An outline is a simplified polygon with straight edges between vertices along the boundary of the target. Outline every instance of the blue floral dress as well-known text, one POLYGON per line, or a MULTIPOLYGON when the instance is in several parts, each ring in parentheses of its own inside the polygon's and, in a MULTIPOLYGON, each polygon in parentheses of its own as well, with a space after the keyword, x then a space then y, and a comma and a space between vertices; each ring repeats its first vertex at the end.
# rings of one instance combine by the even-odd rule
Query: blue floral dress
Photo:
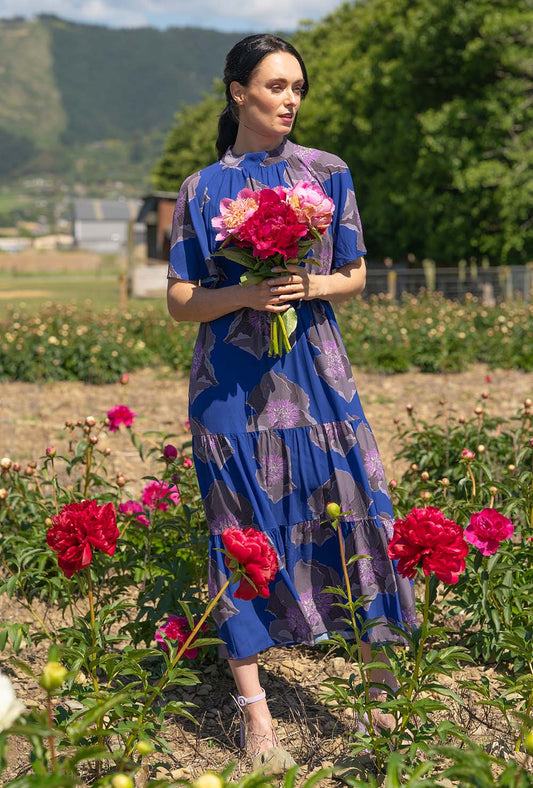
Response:
MULTIPOLYGON (((224 657, 245 658, 273 645, 312 644, 332 632, 346 629, 336 595, 323 589, 344 585, 337 533, 326 521, 326 505, 333 501, 353 513, 341 523, 347 555, 369 555, 349 565, 352 594, 367 597, 362 614, 376 620, 369 639, 376 642, 399 640, 388 624, 412 626, 414 619, 413 585, 399 576, 386 551, 394 523, 385 476, 375 440, 363 413, 344 346, 330 303, 320 300, 297 302, 298 321, 290 352, 279 358, 268 357, 270 314, 245 308, 200 325, 192 361, 189 399, 194 458, 210 533, 209 590, 213 597, 228 577, 223 555, 214 548, 222 547, 221 532, 230 526, 258 528, 265 532, 278 553, 280 568, 270 587, 270 597, 245 601, 234 598, 231 586, 214 612, 224 657)), ((366 253, 351 176, 345 163, 333 154, 298 146, 286 139, 279 149, 235 157, 230 149, 219 162, 187 178, 179 193, 174 216, 168 277, 201 282, 203 286, 219 288, 236 284, 244 270, 238 263, 213 255, 219 245, 211 224, 224 197, 235 198, 241 189, 294 185, 300 179, 319 185, 335 204, 334 219, 326 235, 309 253, 320 265, 307 263, 308 271, 325 275, 366 253)))

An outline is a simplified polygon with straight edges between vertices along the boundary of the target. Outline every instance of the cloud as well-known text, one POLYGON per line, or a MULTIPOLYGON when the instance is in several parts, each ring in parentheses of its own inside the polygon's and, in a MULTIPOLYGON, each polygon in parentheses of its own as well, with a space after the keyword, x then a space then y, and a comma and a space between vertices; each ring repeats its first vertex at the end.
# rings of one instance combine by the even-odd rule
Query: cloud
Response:
POLYGON ((317 20, 341 5, 341 0, 250 0, 245 4, 240 0, 225 0, 224 4, 217 0, 197 0, 193 3, 188 0, 87 0, 0 0, 0 19, 16 16, 32 16, 42 13, 47 13, 77 21, 104 24, 115 27, 136 27, 150 25, 161 27, 176 26, 196 26, 213 28, 221 30, 290 30, 296 28, 301 20, 308 19, 317 20))

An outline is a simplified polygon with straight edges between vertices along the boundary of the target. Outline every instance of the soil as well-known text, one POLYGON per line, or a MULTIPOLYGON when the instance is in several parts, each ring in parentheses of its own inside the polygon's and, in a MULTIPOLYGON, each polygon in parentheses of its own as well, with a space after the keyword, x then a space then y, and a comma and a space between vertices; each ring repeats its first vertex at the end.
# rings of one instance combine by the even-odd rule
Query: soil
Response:
MULTIPOLYGON (((93 415, 97 418, 121 401, 137 412, 136 431, 159 430, 174 434, 176 445, 190 437, 184 426, 187 415, 187 380, 178 374, 161 368, 131 373, 128 385, 90 386, 79 383, 30 384, 17 382, 0 384, 0 398, 2 403, 0 454, 22 464, 43 455, 45 446, 55 445, 59 448, 65 440, 64 421, 93 415)), ((490 371, 480 364, 466 372, 452 375, 422 375, 415 372, 391 376, 355 372, 364 410, 375 432, 389 478, 402 474, 403 466, 393 458, 398 448, 394 418, 406 423, 406 405, 413 404, 415 415, 431 422, 442 407, 441 398, 457 416, 469 416, 485 391, 490 393, 485 407, 494 414, 513 415, 527 396, 533 396, 533 374, 514 371, 490 371)), ((325 705, 320 696, 323 681, 329 676, 349 676, 354 668, 341 657, 320 648, 269 649, 260 659, 262 683, 267 692, 280 737, 302 767, 304 776, 321 766, 332 766, 348 758, 347 736, 351 723, 341 714, 325 705)), ((196 777, 207 769, 220 769, 236 761, 234 776, 245 774, 250 764, 237 753, 238 732, 232 682, 225 663, 215 662, 202 668, 202 683, 193 688, 179 688, 175 697, 195 703, 197 725, 177 717, 165 725, 170 754, 149 757, 150 777, 185 779, 196 777)), ((458 689, 459 679, 495 678, 492 666, 466 667, 462 674, 445 680, 464 696, 464 707, 451 700, 448 714, 463 723, 476 741, 501 755, 514 757, 512 736, 505 723, 492 708, 477 705, 473 696, 458 689)), ((110 468, 125 475, 133 486, 146 471, 124 433, 110 437, 110 468)), ((18 697, 29 707, 43 705, 43 694, 36 682, 25 676, 7 651, 0 655, 0 669, 12 678, 18 697)), ((11 740, 5 781, 24 774, 28 770, 27 747, 23 741, 11 740)), ((30 620, 29 614, 15 600, 0 596, 0 620, 30 620)), ((38 670, 45 660, 44 648, 25 647, 18 656, 38 670)), ((334 785, 332 781, 324 779, 320 785, 334 785)), ((54 624, 55 610, 47 612, 54 624)))

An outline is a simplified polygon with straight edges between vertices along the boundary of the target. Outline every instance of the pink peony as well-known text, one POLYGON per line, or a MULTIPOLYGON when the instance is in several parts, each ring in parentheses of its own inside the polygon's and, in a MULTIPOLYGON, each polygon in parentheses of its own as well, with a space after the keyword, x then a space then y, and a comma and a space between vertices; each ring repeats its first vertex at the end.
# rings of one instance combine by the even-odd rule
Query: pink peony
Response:
POLYGON ((132 426, 133 420, 137 414, 132 411, 125 405, 116 405, 107 412, 107 417, 109 420, 109 431, 114 432, 118 430, 120 425, 123 424, 127 427, 132 426))
POLYGON ((119 504, 118 509, 119 512, 126 515, 136 515, 135 520, 145 526, 149 526, 149 521, 144 512, 144 508, 140 502, 130 500, 119 504))
POLYGON ((183 466, 188 469, 192 468, 193 464, 193 460, 189 457, 184 457, 183 460, 183 466))
POLYGON ((236 199, 224 198, 221 200, 220 207, 221 214, 212 219, 212 226, 219 231, 214 239, 221 242, 229 236, 238 232, 247 219, 257 210, 258 202, 258 193, 247 189, 243 189, 238 194, 236 199))
POLYGON ((166 512, 169 508, 169 501, 176 505, 180 503, 180 496, 178 488, 163 481, 153 481, 145 486, 141 497, 142 503, 150 509, 157 509, 166 512))
POLYGON ((287 200, 295 212, 300 222, 304 223, 308 226, 316 229, 320 234, 324 234, 331 222, 335 206, 333 200, 329 198, 319 186, 303 181, 299 181, 287 194, 287 200))
POLYGON ((251 248, 254 257, 264 260, 279 254, 283 256, 284 260, 297 258, 298 250, 298 241, 308 235, 308 227, 300 221, 292 208, 275 189, 265 188, 258 192, 258 204, 257 208, 239 229, 238 234, 233 237, 235 244, 240 247, 251 248))
POLYGON ((508 539, 514 534, 514 527, 511 521, 495 509, 491 508, 486 508, 481 511, 473 514, 467 527, 464 532, 464 537, 466 541, 479 549, 482 554, 487 556, 496 552, 499 548, 501 541, 508 539))
MULTIPOLYGON (((169 651, 165 638, 173 641, 178 640, 178 647, 180 647, 186 642, 192 631, 189 625, 188 619, 184 616, 169 615, 167 623, 164 627, 156 631, 155 640, 160 643, 163 649, 169 651)), ((182 655, 187 658, 193 659, 197 656, 198 648, 189 648, 182 655)), ((204 623, 200 629, 203 631, 207 631, 207 624, 204 623)))

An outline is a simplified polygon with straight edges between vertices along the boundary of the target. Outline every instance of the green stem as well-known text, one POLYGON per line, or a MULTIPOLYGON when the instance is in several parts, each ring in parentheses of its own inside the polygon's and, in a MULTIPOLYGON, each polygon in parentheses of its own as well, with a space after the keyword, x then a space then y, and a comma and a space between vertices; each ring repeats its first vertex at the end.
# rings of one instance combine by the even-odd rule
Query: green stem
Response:
MULTIPOLYGON (((52 764, 52 770, 54 774, 57 772, 57 758, 55 750, 55 746, 54 735, 52 731, 48 738, 50 753, 52 764)), ((53 719, 52 702, 50 693, 48 691, 47 696, 47 710, 48 724, 51 732, 53 728, 53 719)))
POLYGON ((475 480, 470 464, 467 464, 467 470, 471 479, 472 485, 472 500, 473 502, 476 496, 476 484, 475 480))
POLYGON ((91 656, 91 664, 94 662, 94 671, 92 664, 90 666, 90 671, 93 682, 94 691, 99 692, 99 686, 96 674, 97 639, 96 632, 96 626, 93 591, 92 580, 90 566, 87 567, 88 587, 88 595, 90 611, 92 643, 93 648, 91 656))
MULTIPOLYGON (((427 635, 427 627, 429 615, 430 595, 430 575, 425 575, 425 582, 423 618, 421 632, 412 677, 408 684, 404 694, 407 700, 411 700, 416 692, 419 676, 425 642, 427 635)), ((409 714, 407 710, 402 713, 402 721, 398 731, 398 735, 402 734, 406 726, 409 719, 409 714)))
POLYGON ((186 640, 182 645, 166 669, 158 683, 151 694, 146 701, 139 715, 134 731, 130 733, 118 769, 121 770, 127 757, 130 755, 137 732, 141 729, 146 714, 160 693, 168 678, 170 670, 173 669, 178 661, 188 649, 197 636, 203 624, 228 587, 233 578, 233 574, 226 581, 217 594, 209 603, 206 609, 186 640))
MULTIPOLYGON (((533 689, 530 693, 527 704, 525 712, 527 718, 529 719, 533 706, 533 689)), ((523 726, 515 744, 515 751, 519 751, 523 741, 524 737, 524 729, 523 726)))
MULTIPOLYGON (((51 641, 53 640, 52 636, 45 625, 43 621, 33 608, 23 587, 19 574, 16 574, 17 582, 21 592, 25 600, 25 606, 26 608, 38 623, 48 639, 51 641)), ((14 578, 15 574, 6 562, 4 558, 2 558, 2 564, 8 573, 14 578)))
POLYGON ((86 466, 84 484, 84 498, 86 498, 88 494, 90 483, 90 478, 92 461, 93 447, 89 442, 86 455, 86 466))
POLYGON ((277 314, 277 319, 282 339, 283 345, 286 352, 290 352, 291 348, 289 337, 287 333, 286 327, 283 319, 283 315, 277 314))

